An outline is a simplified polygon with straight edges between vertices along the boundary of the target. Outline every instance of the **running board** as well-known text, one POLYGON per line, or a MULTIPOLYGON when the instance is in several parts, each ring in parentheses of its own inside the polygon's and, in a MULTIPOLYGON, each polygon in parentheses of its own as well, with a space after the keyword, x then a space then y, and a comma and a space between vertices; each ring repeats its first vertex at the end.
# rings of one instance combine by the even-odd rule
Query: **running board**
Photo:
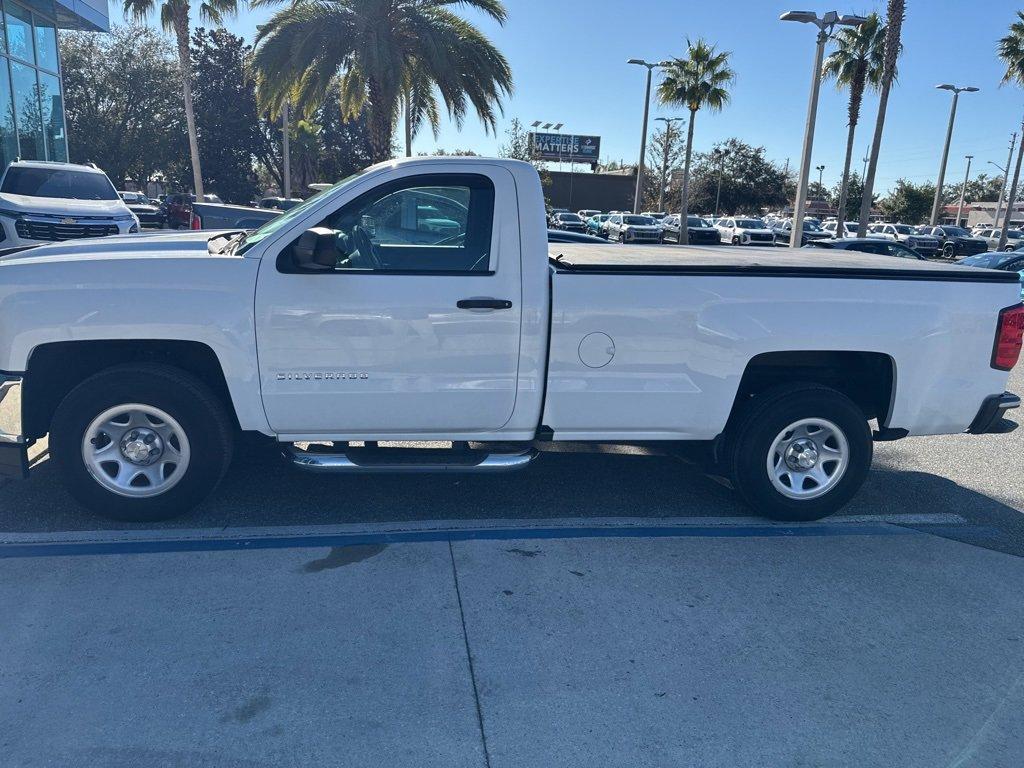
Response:
POLYGON ((459 450, 408 448, 349 448, 341 452, 301 450, 292 444, 283 448, 282 454, 295 466, 307 471, 323 473, 499 473, 517 470, 527 466, 538 454, 537 449, 529 448, 515 453, 506 453, 475 450, 459 450))

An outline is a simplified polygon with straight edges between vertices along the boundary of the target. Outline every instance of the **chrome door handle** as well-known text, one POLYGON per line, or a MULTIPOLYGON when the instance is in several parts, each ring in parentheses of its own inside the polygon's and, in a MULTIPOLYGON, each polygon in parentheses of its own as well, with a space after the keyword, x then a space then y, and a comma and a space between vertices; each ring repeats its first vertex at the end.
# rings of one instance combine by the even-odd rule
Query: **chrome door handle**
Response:
POLYGON ((470 298, 457 301, 457 307, 461 309, 512 309, 512 301, 506 300, 491 298, 470 298))

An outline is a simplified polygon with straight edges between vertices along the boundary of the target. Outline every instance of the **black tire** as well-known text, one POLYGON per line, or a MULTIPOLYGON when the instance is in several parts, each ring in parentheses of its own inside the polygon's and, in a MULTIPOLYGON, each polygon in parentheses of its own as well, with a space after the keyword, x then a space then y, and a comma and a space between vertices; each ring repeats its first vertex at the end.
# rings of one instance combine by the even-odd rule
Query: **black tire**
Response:
POLYGON ((740 245, 740 238, 737 236, 733 236, 731 241, 733 245, 740 245))
POLYGON ((625 236, 624 232, 620 232, 618 236, 618 239, 620 243, 624 244, 625 242, 625 236))
POLYGON ((233 427, 223 404, 204 383, 188 373, 168 365, 141 363, 112 367, 90 377, 73 389, 58 406, 51 425, 49 446, 52 457, 68 491, 82 505, 101 516, 123 521, 146 522, 168 519, 185 514, 207 497, 222 479, 230 463, 233 450, 233 427), (120 495, 102 485, 92 476, 82 456, 82 445, 85 433, 91 422, 105 410, 130 402, 159 408, 178 422, 188 438, 191 454, 188 465, 180 479, 162 495, 141 498, 120 495))
POLYGON ((953 259, 955 255, 955 247, 951 244, 947 243, 942 246, 942 257, 946 259, 953 259))
POLYGON ((741 498, 757 512, 775 520, 804 521, 820 519, 837 511, 853 497, 863 483, 870 468, 873 450, 872 439, 866 416, 854 402, 836 390, 816 384, 795 384, 776 388, 754 397, 731 419, 726 435, 724 458, 726 470, 741 498), (788 427, 801 419, 824 419, 838 427, 847 441, 849 455, 845 471, 835 485, 821 496, 805 499, 794 499, 785 495, 774 486, 767 468, 768 456, 777 437, 788 427))

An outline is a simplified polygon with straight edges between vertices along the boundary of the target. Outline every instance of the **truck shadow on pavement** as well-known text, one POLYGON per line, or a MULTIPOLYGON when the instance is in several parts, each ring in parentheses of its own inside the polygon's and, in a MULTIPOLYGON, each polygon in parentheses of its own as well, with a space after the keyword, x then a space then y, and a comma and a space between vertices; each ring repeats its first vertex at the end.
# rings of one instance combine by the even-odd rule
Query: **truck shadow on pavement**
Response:
MULTIPOLYGON (((275 450, 262 447, 242 450, 214 496, 187 516, 160 523, 134 524, 102 519, 82 510, 64 491, 50 462, 40 460, 28 481, 0 485, 0 531, 20 532, 113 529, 249 527, 448 520, 515 519, 530 523, 555 518, 757 517, 726 488, 676 457, 586 454, 545 454, 523 472, 485 477, 450 475, 388 475, 332 476, 307 474, 282 462, 275 450)), ((861 493, 841 514, 872 516, 1007 553, 1024 554, 1024 514, 1010 504, 930 473, 891 468, 879 457, 861 493), (948 517, 957 524, 929 525, 910 518, 923 515, 948 517)))

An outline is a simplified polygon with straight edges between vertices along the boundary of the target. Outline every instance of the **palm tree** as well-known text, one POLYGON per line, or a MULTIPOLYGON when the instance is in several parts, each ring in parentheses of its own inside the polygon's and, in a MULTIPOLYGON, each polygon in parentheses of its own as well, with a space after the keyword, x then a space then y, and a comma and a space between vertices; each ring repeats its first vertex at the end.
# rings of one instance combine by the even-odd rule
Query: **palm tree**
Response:
POLYGON ((853 28, 847 27, 835 35, 837 46, 824 62, 822 73, 822 79, 834 78, 839 89, 848 88, 850 92, 848 106, 848 133, 845 160, 837 207, 839 220, 846 220, 846 206, 856 126, 858 124, 864 93, 867 87, 877 90, 881 85, 884 55, 885 29, 878 14, 872 13, 862 25, 853 28))
MULTIPOLYGON (((155 11, 159 10, 161 24, 165 30, 175 34, 181 77, 195 194, 201 201, 203 194, 203 185, 191 88, 192 72, 189 43, 190 39, 190 0, 123 0, 124 12, 142 23, 155 11)), ((203 22, 222 26, 225 17, 237 13, 237 0, 202 0, 200 7, 200 17, 203 22)))
POLYGON ((873 189, 889 93, 896 76, 896 64, 902 49, 901 35, 905 11, 905 0, 888 0, 886 18, 886 26, 878 111, 867 173, 864 183, 858 229, 858 237, 865 237, 873 198, 873 189))
MULTIPOLYGON (((403 94, 403 86, 420 78, 439 93, 452 119, 461 127, 470 106, 489 130, 495 130, 502 97, 511 93, 512 79, 508 61, 475 26, 448 9, 455 4, 473 7, 501 24, 507 18, 502 0, 295 0, 277 13, 257 33, 253 65, 258 78, 257 94, 262 107, 276 111, 287 96, 301 113, 308 115, 323 101, 332 83, 340 77, 341 107, 346 116, 354 116, 366 107, 375 162, 390 158, 393 133, 403 94)), ((276 0, 254 0, 254 5, 267 5, 276 0)))
MULTIPOLYGON (((997 55, 1007 67, 1001 80, 1002 84, 1013 83, 1024 87, 1024 11, 1017 11, 1017 19, 1009 28, 1009 33, 998 42, 997 55)), ((1012 183, 1007 201, 1016 201, 1022 158, 1024 154, 1024 140, 1022 140, 1017 159, 1012 183)), ((998 246, 999 251, 1005 247, 1014 205, 1008 202, 1003 224, 997 224, 1002 230, 998 246)))
POLYGON ((440 114, 439 107, 432 84, 421 68, 415 66, 415 62, 411 62, 402 87, 401 109, 404 123, 405 155, 410 158, 412 154, 412 142, 420 127, 425 122, 429 123, 435 139, 437 138, 440 126, 440 114))
MULTIPOLYGON (((676 58, 666 64, 664 77, 657 90, 659 100, 662 104, 686 107, 690 112, 682 188, 681 222, 686 222, 688 214, 688 196, 695 118, 698 111, 703 108, 716 112, 721 111, 731 98, 726 87, 735 82, 735 74, 728 64, 731 53, 718 51, 702 39, 692 42, 687 38, 687 58, 676 58)), ((689 241, 686 226, 681 226, 679 242, 685 244, 689 241)))

